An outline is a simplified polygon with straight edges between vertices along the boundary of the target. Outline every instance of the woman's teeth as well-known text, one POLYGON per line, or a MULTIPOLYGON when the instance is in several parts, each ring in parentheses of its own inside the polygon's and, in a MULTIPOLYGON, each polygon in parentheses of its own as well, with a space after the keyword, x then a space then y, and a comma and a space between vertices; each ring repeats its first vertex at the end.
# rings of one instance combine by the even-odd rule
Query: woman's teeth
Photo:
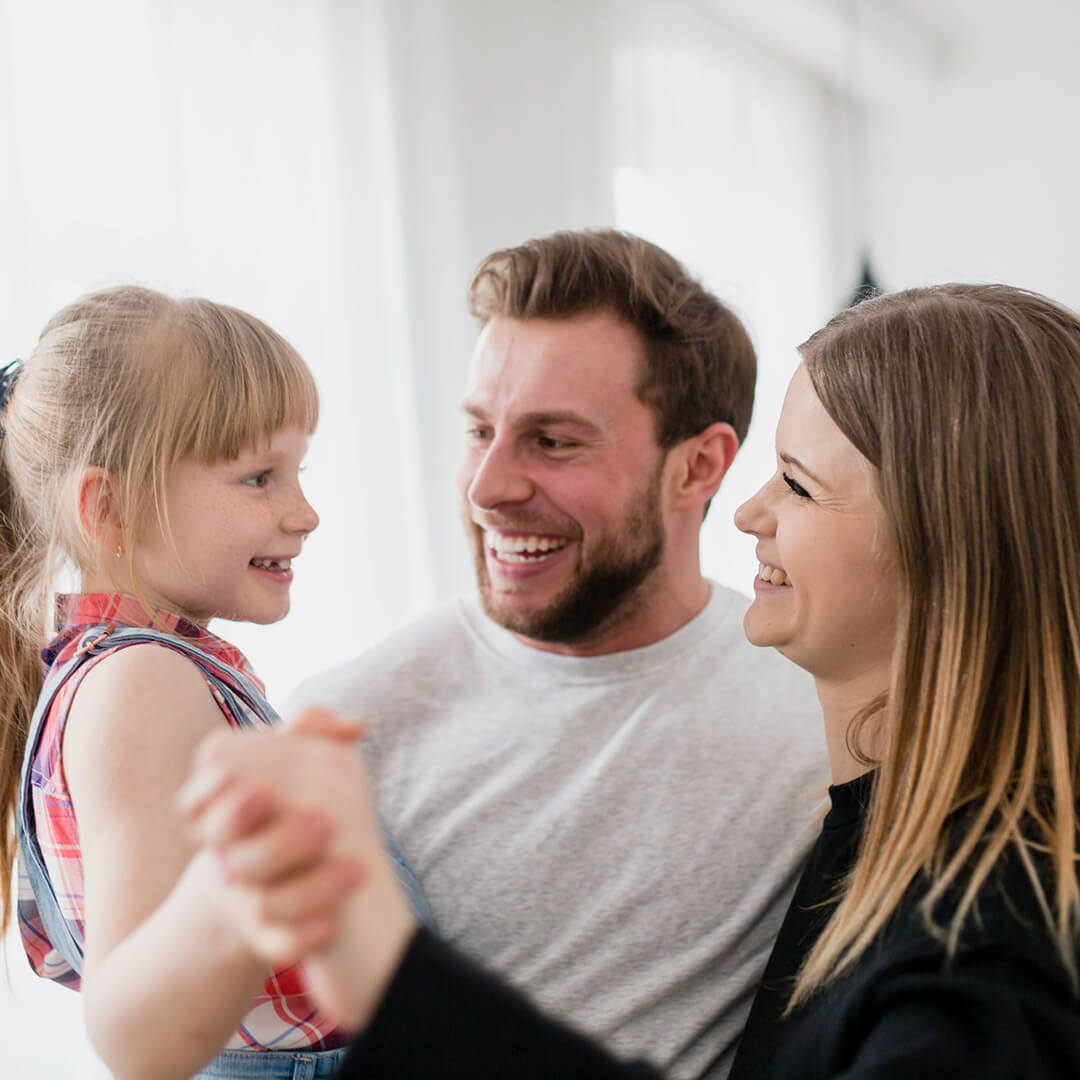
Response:
POLYGON ((785 572, 777 568, 772 567, 759 562, 758 573, 758 578, 775 586, 783 585, 787 584, 787 576, 785 572))
POLYGON ((527 535, 505 536, 493 531, 486 531, 485 536, 485 543, 496 555, 500 561, 511 563, 536 562, 550 557, 567 545, 567 538, 536 535, 527 535))

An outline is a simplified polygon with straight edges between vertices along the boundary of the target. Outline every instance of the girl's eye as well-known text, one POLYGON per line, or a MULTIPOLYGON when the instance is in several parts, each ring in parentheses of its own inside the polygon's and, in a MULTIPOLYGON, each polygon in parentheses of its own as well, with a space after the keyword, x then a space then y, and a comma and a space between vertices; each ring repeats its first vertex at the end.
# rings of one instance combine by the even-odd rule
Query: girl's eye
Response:
POLYGON ((783 480, 795 495, 801 498, 810 498, 810 493, 803 487, 792 477, 785 473, 781 473, 783 480))
POLYGON ((259 473, 245 479, 243 483, 256 488, 261 488, 265 487, 269 479, 270 471, 266 471, 259 473))

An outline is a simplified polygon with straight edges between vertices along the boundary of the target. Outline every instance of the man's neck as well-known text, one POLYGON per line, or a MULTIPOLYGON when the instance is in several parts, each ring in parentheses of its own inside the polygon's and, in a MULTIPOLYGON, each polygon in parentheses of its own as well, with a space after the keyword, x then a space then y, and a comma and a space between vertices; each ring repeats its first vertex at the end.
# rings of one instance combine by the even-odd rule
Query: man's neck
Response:
POLYGON ((669 580, 652 582, 646 595, 638 597, 627 610, 615 613, 610 621, 587 639, 572 643, 540 641, 518 634, 514 634, 523 644, 539 650, 572 657, 595 657, 646 647, 666 638, 680 629, 704 610, 711 593, 711 584, 698 572, 679 586, 669 580))

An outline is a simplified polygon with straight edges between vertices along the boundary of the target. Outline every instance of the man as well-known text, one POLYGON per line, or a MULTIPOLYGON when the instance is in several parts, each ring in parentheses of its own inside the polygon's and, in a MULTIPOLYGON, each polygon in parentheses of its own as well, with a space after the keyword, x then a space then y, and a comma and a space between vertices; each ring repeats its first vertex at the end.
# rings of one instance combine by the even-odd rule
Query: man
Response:
POLYGON ((620 1056, 650 1058, 673 1077, 724 1076, 808 843, 807 829, 827 780, 816 701, 807 678, 772 652, 748 646, 741 628, 746 599, 702 578, 698 547, 701 522, 750 422, 755 372, 753 348, 739 320, 659 248, 623 233, 557 233, 487 257, 470 284, 470 308, 482 323, 463 404, 465 448, 458 476, 463 519, 475 553, 478 596, 444 606, 356 660, 302 687, 296 704, 323 703, 371 722, 366 748, 381 812, 422 882, 440 934, 523 989, 539 1004, 602 1040, 620 1056))

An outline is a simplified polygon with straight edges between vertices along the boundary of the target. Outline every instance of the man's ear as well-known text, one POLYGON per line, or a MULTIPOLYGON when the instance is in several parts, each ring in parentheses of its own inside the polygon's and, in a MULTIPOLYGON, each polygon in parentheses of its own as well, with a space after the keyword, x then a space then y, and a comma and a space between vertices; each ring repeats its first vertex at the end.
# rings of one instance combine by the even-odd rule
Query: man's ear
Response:
POLYGON ((106 469, 96 466, 90 466, 85 469, 79 479, 76 494, 76 505, 79 524, 82 532, 91 545, 112 553, 123 552, 124 544, 122 523, 120 517, 115 477, 106 469))
POLYGON ((675 471, 672 492, 672 507, 678 510, 688 510, 704 506, 712 498, 731 465, 739 447, 739 439, 732 426, 725 422, 715 422, 700 433, 685 440, 672 449, 675 471))

